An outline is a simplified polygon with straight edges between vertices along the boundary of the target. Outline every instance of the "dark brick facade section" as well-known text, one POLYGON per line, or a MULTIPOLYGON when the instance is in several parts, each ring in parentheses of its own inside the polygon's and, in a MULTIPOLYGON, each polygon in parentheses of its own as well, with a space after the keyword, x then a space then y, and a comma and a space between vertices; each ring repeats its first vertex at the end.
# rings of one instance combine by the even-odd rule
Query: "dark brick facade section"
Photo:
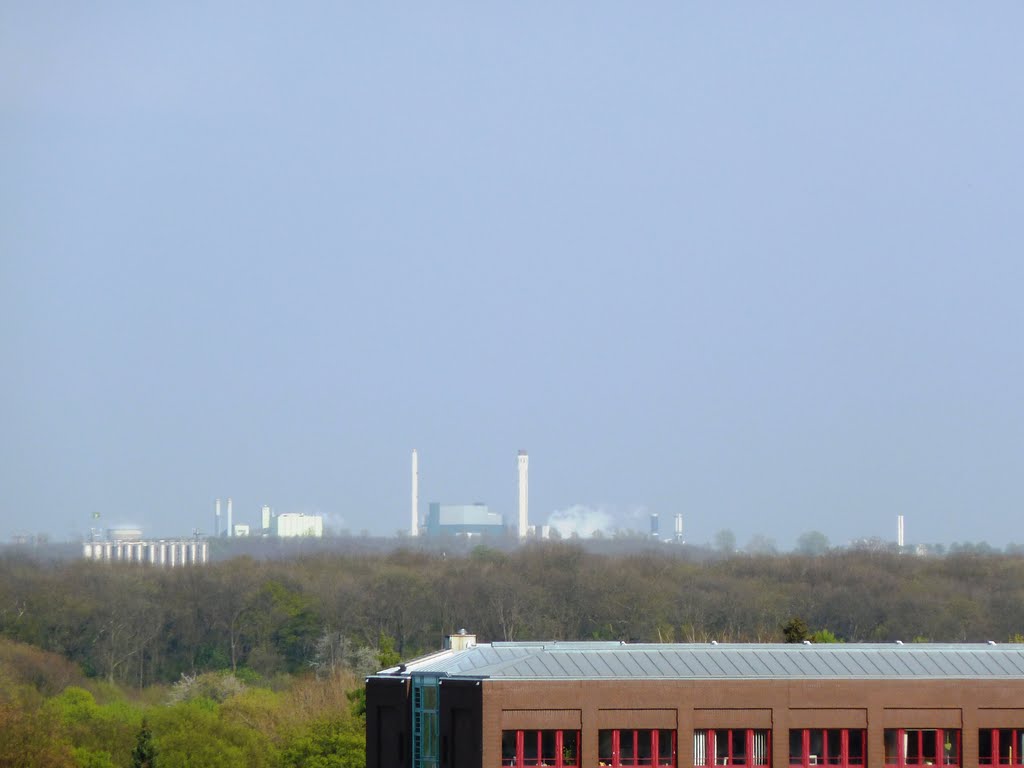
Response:
POLYGON ((396 677, 392 678, 375 678, 368 681, 366 688, 366 753, 368 766, 387 766, 391 768, 410 768, 411 722, 410 686, 408 678, 396 677))
POLYGON ((444 680, 441 685, 440 732, 440 768, 461 768, 465 766, 480 766, 483 752, 482 703, 482 681, 444 680))
MULTIPOLYGON (((581 768, 597 767, 598 731, 603 728, 676 729, 678 750, 677 765, 682 768, 693 766, 693 730, 715 728, 766 728, 772 731, 772 768, 789 768, 788 741, 790 728, 867 728, 867 768, 883 768, 885 728, 953 728, 962 730, 962 768, 977 768, 979 728, 1024 728, 1024 678, 997 679, 907 679, 555 680, 443 679, 440 689, 441 768, 500 768, 502 731, 513 729, 581 729, 581 768)), ((371 677, 367 685, 367 768, 408 768, 410 729, 409 687, 406 678, 371 677)))

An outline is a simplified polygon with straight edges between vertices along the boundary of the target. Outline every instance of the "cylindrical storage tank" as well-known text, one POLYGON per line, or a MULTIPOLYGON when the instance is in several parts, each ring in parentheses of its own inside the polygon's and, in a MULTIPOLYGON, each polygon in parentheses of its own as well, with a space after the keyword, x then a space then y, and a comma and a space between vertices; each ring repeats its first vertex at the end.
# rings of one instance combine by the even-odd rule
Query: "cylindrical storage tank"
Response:
POLYGON ((83 557, 86 559, 92 559, 93 555, 93 548, 91 543, 84 543, 83 546, 83 557))
POLYGON ((208 543, 204 541, 201 546, 201 562, 205 565, 208 561, 208 543))
POLYGON ((169 561, 168 565, 173 568, 176 564, 177 556, 177 545, 174 543, 169 543, 168 546, 168 551, 169 561))
POLYGON ((189 556, 191 565, 197 564, 198 546, 198 542, 192 542, 189 546, 189 556))

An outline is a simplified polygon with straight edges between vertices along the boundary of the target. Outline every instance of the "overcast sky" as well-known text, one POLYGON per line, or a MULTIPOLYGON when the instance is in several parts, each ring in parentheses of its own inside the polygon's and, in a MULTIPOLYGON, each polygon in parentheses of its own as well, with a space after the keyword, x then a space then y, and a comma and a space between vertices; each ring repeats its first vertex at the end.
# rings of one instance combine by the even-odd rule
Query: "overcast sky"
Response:
POLYGON ((1024 273, 1024 5, 1017 3, 505 3, 55 3, 42 1, 0 4, 0 540, 28 531, 68 540, 88 531, 91 513, 162 536, 213 528, 213 498, 233 496, 236 522, 257 523, 259 507, 324 514, 332 527, 389 535, 409 525, 409 451, 419 449, 422 503, 484 501, 513 519, 517 452, 530 451, 531 523, 574 508, 622 527, 646 529, 648 513, 685 514, 687 539, 700 544, 729 527, 741 546, 758 533, 788 548, 802 532, 817 528, 838 544, 863 535, 895 539, 896 515, 905 514, 908 542, 1024 541, 1022 336, 1024 273))

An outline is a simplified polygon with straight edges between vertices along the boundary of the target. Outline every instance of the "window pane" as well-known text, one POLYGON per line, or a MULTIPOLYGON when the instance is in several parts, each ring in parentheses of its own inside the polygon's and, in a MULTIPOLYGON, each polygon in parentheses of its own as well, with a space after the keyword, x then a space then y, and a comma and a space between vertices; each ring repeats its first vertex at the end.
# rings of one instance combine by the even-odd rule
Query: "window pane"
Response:
POLYGON ((725 730, 721 731, 715 731, 711 732, 712 746, 714 750, 716 765, 724 765, 728 764, 729 748, 729 731, 725 730))
POLYGON ((556 758, 556 731, 552 730, 546 730, 541 732, 541 756, 544 762, 553 764, 556 758))
POLYGON ((864 765, 864 754, 865 732, 863 729, 852 729, 848 731, 848 761, 850 765, 864 765))
POLYGON ((523 732, 524 734, 523 738, 524 744, 523 756, 525 761, 525 765, 536 765, 538 762, 538 731, 534 730, 528 730, 523 732))
POLYGON ((433 686, 424 686, 422 690, 423 706, 424 709, 437 709, 437 688, 433 686))
POLYGON ((517 732, 513 730, 507 730, 502 732, 502 766, 515 766, 516 750, 517 732))
POLYGON ((992 745, 993 747, 993 733, 991 729, 983 729, 979 731, 979 764, 992 764, 993 758, 992 745))
POLYGON ((704 766, 708 764, 707 755, 707 732, 703 730, 694 731, 694 766, 704 766))
POLYGON ((831 729, 826 731, 824 752, 825 756, 825 762, 830 765, 838 765, 842 763, 842 731, 838 729, 831 729))
POLYGON ((613 730, 599 730, 599 740, 598 751, 599 761, 606 763, 607 765, 611 765, 612 760, 613 744, 612 738, 613 730))
POLYGON ((633 761, 635 757, 634 734, 633 730, 621 730, 619 733, 619 752, 621 760, 625 765, 627 761, 633 761))
POLYGON ((562 759, 565 766, 574 766, 578 765, 577 759, 578 753, 578 739, 579 735, 577 731, 563 731, 562 759))
POLYGON ((824 762, 825 751, 824 738, 824 731, 816 729, 810 731, 809 738, 809 745, 808 754, 809 764, 813 765, 824 762))
POLYGON ((922 735, 922 747, 921 758, 925 765, 930 765, 935 764, 938 758, 939 752, 938 740, 941 732, 934 730, 925 730, 922 735))
POLYGON ((746 763, 746 740, 747 732, 743 729, 731 730, 732 754, 732 764, 739 765, 746 763))
POLYGON ((663 765, 670 764, 673 757, 673 743, 675 732, 671 730, 658 730, 658 755, 659 763, 663 765))
POLYGON ((898 762, 898 749, 899 733, 897 729, 885 729, 884 735, 885 765, 896 765, 898 762))
POLYGON ((1011 764, 1013 761, 1011 757, 1013 750, 1013 732, 1009 729, 1001 729, 998 731, 999 751, 999 763, 1003 765, 1011 764))
POLYGON ((950 730, 936 732, 936 741, 940 738, 944 738, 944 742, 936 746, 942 749, 943 760, 944 764, 951 765, 958 765, 960 761, 959 758, 960 734, 959 730, 950 729, 950 730))
POLYGON ((637 753, 638 763, 642 765, 651 763, 651 759, 653 755, 652 744, 652 739, 653 731, 649 730, 640 730, 636 732, 637 738, 637 753))
POLYGON ((916 765, 920 763, 920 759, 922 742, 922 732, 918 730, 904 730, 904 737, 903 752, 906 764, 911 765, 916 765))
POLYGON ((797 765, 803 763, 803 730, 791 729, 789 732, 789 746, 790 764, 797 765))
POLYGON ((758 766, 768 765, 770 758, 768 746, 769 742, 769 730, 753 730, 752 735, 753 753, 751 763, 758 766))

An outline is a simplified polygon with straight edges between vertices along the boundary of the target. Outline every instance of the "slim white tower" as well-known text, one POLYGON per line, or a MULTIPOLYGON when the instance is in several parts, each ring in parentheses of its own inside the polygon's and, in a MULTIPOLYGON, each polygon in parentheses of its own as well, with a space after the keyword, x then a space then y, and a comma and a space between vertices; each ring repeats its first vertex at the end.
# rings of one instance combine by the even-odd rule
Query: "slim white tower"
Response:
POLYGON ((528 456, 526 450, 520 450, 518 454, 519 505, 518 508, 519 513, 518 520, 518 534, 520 539, 525 539, 528 531, 528 456))
POLYGON ((269 535, 270 531, 271 509, 269 505, 263 505, 261 511, 261 526, 263 535, 269 535))
POLYGON ((416 537, 419 531, 418 518, 418 454, 416 449, 413 449, 411 459, 411 526, 410 530, 411 536, 416 537))
POLYGON ((897 541, 898 547, 902 549, 904 546, 904 516, 899 514, 897 522, 897 541))
POLYGON ((680 544, 684 543, 683 534, 683 514, 676 514, 674 521, 674 531, 676 543, 680 544))
POLYGON ((218 497, 215 501, 215 536, 220 536, 221 509, 221 503, 218 497))
POLYGON ((232 500, 229 496, 226 503, 227 523, 228 528, 227 533, 229 537, 234 535, 233 523, 232 504, 232 500))

